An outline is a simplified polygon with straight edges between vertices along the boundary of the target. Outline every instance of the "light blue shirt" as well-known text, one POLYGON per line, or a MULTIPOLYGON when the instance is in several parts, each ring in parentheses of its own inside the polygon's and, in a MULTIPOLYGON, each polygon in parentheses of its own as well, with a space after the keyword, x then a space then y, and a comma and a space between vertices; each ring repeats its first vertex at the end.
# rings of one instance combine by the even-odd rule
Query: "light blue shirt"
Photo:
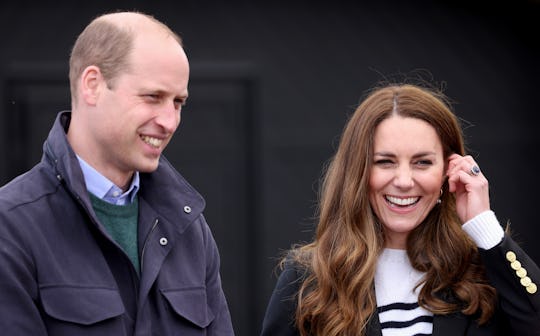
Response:
POLYGON ((91 193, 97 197, 109 203, 117 205, 122 205, 131 204, 136 196, 139 189, 139 173, 136 171, 133 176, 131 184, 129 188, 126 192, 122 192, 122 189, 117 186, 112 182, 92 167, 81 158, 77 156, 80 165, 83 173, 87 189, 91 193))

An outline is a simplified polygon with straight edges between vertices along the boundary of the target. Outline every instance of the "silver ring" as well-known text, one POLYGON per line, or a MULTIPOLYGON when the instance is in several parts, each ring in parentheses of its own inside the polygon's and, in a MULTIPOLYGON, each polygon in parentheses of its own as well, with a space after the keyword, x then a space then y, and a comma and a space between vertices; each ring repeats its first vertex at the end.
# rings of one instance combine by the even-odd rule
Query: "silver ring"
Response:
POLYGON ((470 170, 470 174, 473 176, 478 176, 480 172, 480 168, 476 165, 473 165, 470 170))

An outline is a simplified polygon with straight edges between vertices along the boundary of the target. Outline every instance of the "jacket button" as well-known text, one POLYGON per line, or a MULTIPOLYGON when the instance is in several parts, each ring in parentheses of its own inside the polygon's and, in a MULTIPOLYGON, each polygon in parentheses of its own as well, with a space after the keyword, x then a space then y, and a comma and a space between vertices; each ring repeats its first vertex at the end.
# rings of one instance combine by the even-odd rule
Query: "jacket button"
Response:
POLYGON ((160 245, 165 246, 169 243, 168 242, 167 238, 163 237, 159 240, 160 245))
POLYGON ((189 212, 190 214, 192 210, 190 206, 184 206, 183 211, 184 209, 184 212, 189 214, 189 212))
POLYGON ((516 270, 516 273, 518 277, 523 278, 527 275, 527 271, 523 268, 519 268, 521 269, 516 270))
POLYGON ((518 261, 517 260, 513 261, 510 265, 512 268, 513 269, 517 271, 517 270, 521 268, 521 263, 518 261))
POLYGON ((530 284, 530 285, 526 287, 527 292, 531 294, 535 294, 537 291, 537 285, 533 283, 530 284))
POLYGON ((510 262, 514 262, 516 259, 516 254, 512 251, 508 251, 506 254, 506 259, 510 262))
POLYGON ((532 284, 532 280, 528 277, 525 277, 521 279, 520 282, 524 287, 527 287, 532 284))

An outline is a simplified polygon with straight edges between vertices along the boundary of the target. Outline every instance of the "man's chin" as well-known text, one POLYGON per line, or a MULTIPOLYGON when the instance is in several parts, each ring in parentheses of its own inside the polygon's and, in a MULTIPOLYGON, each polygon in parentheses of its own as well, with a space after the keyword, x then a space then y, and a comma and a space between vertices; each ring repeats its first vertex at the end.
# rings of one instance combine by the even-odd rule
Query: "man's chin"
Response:
POLYGON ((141 173, 151 173, 155 171, 158 168, 159 164, 159 159, 154 160, 156 161, 145 163, 147 164, 141 165, 142 166, 138 167, 138 171, 141 173))

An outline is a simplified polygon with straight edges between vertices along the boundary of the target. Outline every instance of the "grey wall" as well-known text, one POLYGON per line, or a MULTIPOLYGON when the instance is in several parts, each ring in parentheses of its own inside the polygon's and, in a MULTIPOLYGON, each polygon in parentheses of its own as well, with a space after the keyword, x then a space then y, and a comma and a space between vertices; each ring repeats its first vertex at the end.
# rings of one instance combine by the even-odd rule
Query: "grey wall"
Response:
POLYGON ((538 177, 540 137, 536 125, 540 47, 538 42, 540 5, 539 1, 514 1, 502 7, 482 0, 473 7, 465 1, 232 1, 99 1, 90 2, 62 1, 50 5, 43 2, 13 1, 0 4, 0 180, 3 184, 39 160, 43 141, 57 111, 69 108, 67 61, 70 48, 77 35, 95 15, 115 9, 137 9, 154 14, 183 36, 192 67, 189 103, 184 112, 181 128, 165 154, 207 199, 206 214, 221 251, 223 283, 229 299, 237 335, 257 335, 267 300, 275 282, 274 268, 279 255, 293 243, 309 240, 312 236, 318 181, 323 165, 331 156, 345 121, 367 89, 385 77, 404 74, 432 79, 444 85, 466 127, 468 146, 491 183, 492 204, 501 222, 511 221, 515 236, 536 260, 540 262, 536 192, 540 186, 538 177))

